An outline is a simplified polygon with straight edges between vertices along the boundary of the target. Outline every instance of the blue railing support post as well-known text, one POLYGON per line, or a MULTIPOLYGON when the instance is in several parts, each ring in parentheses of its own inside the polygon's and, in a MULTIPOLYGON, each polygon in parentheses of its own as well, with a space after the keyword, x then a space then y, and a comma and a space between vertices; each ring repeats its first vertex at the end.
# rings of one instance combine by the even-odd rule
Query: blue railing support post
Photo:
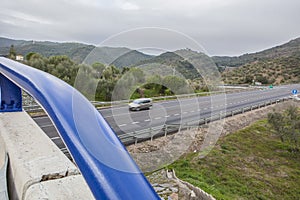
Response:
POLYGON ((15 84, 3 75, 0 72, 0 100, 1 104, 0 108, 0 112, 13 112, 22 111, 22 95, 21 88, 20 88, 15 84))

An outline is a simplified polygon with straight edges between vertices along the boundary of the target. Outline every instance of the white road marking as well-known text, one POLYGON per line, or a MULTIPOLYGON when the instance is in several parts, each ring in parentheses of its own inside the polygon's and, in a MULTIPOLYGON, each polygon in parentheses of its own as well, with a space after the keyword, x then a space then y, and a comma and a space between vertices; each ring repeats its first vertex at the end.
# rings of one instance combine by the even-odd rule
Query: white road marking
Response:
POLYGON ((32 118, 37 120, 40 119, 44 119, 48 118, 49 120, 49 117, 47 116, 43 116, 45 117, 36 117, 32 118))
POLYGON ((151 121, 151 119, 146 119, 148 120, 143 120, 146 122, 151 121))
POLYGON ((167 116, 164 117, 166 118, 171 117, 169 116, 171 115, 167 115, 167 116))
POLYGON ((41 128, 45 128, 53 126, 52 124, 48 124, 50 125, 45 125, 39 127, 41 128))
POLYGON ((181 115, 177 113, 175 114, 173 115, 176 116, 181 115))
POLYGON ((120 125, 118 126, 120 127, 128 125, 126 124, 122 124, 120 125))
POLYGON ((132 122, 132 124, 138 124, 140 122, 132 122))
POLYGON ((161 119, 161 117, 155 117, 157 118, 153 118, 155 119, 158 120, 156 119, 161 119))
POLYGON ((60 137, 52 137, 51 140, 55 140, 60 139, 60 137))

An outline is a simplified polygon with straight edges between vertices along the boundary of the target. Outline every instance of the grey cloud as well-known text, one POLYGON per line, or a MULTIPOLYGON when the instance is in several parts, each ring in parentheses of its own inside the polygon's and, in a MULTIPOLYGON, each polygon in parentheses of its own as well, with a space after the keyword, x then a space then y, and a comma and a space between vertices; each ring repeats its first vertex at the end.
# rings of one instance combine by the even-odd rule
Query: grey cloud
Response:
POLYGON ((72 1, 62 0, 43 1, 27 0, 3 0, 0 9, 0 35, 12 38, 19 38, 39 40, 74 41, 97 44, 112 35, 122 31, 139 27, 147 27, 151 26, 174 29, 190 36, 197 40, 210 54, 235 55, 243 53, 256 51, 287 41, 300 35, 300 28, 299 24, 300 14, 298 10, 300 6, 300 0, 288 0, 284 1, 274 0, 254 0, 250 1, 242 0, 226 0, 179 1, 167 0, 163 1, 157 0, 130 1, 122 0, 76 0, 72 1))

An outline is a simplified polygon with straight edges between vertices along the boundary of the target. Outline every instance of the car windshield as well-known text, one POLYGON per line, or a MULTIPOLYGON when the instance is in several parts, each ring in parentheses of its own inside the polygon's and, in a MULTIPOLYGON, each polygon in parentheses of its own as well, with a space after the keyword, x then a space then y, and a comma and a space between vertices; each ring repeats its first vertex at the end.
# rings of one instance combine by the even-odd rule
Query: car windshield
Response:
POLYGON ((134 100, 133 103, 138 104, 142 103, 141 100, 134 100))
POLYGON ((136 104, 150 103, 152 101, 149 99, 137 99, 132 102, 136 104))

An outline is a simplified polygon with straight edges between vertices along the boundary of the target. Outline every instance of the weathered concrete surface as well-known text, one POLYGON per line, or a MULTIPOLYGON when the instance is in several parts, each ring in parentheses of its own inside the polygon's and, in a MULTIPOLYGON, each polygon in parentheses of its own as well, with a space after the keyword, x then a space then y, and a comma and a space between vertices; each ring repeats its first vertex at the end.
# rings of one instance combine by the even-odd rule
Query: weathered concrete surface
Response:
MULTIPOLYGON (((57 179, 71 181, 69 180, 78 181, 75 179, 60 179, 64 177, 69 176, 79 175, 80 173, 76 167, 58 148, 44 133, 25 112, 14 112, 12 113, 0 113, 0 141, 1 149, 3 149, 9 154, 9 175, 8 179, 10 191, 9 192, 11 199, 24 199, 25 196, 28 189, 36 184, 41 186, 41 182, 57 179)), ((79 181, 77 187, 71 184, 68 190, 66 185, 65 190, 70 192, 72 190, 77 194, 80 187, 82 192, 91 197, 90 191, 84 181, 79 181)), ((53 191, 56 195, 60 195, 60 192, 65 192, 57 187, 57 191, 47 188, 47 184, 45 184, 44 191, 53 191)), ((65 198, 69 200, 73 198, 65 198)))
POLYGON ((5 151, 5 147, 3 141, 4 140, 0 140, 0 168, 4 165, 6 152, 5 151))
POLYGON ((7 182, 6 179, 6 171, 8 162, 8 158, 5 153, 2 161, 1 160, 2 164, 0 164, 0 199, 3 200, 8 200, 7 182))
POLYGON ((47 181, 32 185, 27 191, 25 196, 25 200, 36 200, 40 199, 59 200, 73 199, 80 200, 84 200, 93 199, 91 193, 86 192, 86 188, 88 187, 85 182, 82 176, 80 175, 73 175, 75 176, 71 176, 60 179, 52 180, 47 181))

